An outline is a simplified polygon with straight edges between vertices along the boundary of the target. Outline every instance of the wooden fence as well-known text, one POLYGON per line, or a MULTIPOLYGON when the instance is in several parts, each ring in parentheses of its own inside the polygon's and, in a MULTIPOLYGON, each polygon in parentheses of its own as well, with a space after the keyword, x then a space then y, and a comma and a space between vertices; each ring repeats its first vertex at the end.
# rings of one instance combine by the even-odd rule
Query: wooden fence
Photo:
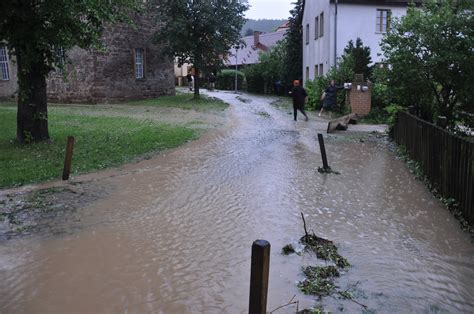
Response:
POLYGON ((454 198, 459 202, 460 208, 471 227, 474 223, 474 142, 466 140, 454 135, 435 125, 420 119, 415 116, 405 112, 399 112, 397 122, 393 131, 393 137, 397 144, 402 145, 406 148, 409 156, 414 160, 419 162, 424 173, 444 197, 454 198))

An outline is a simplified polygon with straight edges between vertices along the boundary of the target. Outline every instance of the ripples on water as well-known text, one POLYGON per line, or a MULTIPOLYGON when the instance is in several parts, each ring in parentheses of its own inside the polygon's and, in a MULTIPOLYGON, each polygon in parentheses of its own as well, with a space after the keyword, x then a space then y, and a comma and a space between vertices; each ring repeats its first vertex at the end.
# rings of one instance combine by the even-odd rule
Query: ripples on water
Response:
MULTIPOLYGON (((251 242, 259 237, 269 240, 272 245, 269 303, 269 310, 285 303, 296 293, 302 307, 314 305, 314 298, 303 296, 296 287, 301 265, 318 263, 311 255, 283 257, 279 252, 285 244, 296 241, 303 233, 300 212, 304 212, 308 224, 315 233, 335 241, 353 266, 337 282, 341 288, 357 286, 357 300, 380 312, 433 312, 445 310, 452 312, 474 312, 474 251, 467 235, 460 231, 457 223, 389 151, 371 143, 347 141, 327 141, 329 165, 341 175, 321 175, 316 171, 321 161, 316 136, 325 126, 314 121, 293 123, 292 118, 257 99, 247 105, 235 100, 229 114, 232 127, 138 165, 131 171, 99 180, 111 190, 105 198, 80 211, 82 229, 60 237, 20 239, 0 244, 0 313, 75 312, 90 313, 145 312, 168 313, 242 313, 247 309, 251 242), (270 113, 270 118, 256 115, 259 110, 270 113)), ((337 311, 342 304, 347 311, 362 311, 358 305, 326 298, 323 302, 326 310, 337 311)))

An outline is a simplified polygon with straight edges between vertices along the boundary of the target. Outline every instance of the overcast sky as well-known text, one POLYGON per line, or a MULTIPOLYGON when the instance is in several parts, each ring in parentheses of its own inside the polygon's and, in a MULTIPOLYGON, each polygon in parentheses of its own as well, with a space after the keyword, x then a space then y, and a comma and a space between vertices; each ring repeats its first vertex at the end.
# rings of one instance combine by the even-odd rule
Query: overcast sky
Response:
POLYGON ((250 19, 287 19, 290 15, 289 11, 295 6, 291 4, 295 0, 248 0, 250 8, 246 13, 246 17, 250 19))

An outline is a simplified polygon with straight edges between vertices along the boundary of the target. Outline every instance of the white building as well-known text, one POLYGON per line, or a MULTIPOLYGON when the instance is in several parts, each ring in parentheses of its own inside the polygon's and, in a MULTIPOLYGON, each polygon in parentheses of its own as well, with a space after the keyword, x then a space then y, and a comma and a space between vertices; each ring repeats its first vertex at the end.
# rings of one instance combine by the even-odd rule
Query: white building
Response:
MULTIPOLYGON (((390 26, 390 18, 405 16, 409 1, 395 0, 306 0, 304 4, 304 11, 302 24, 303 30, 303 75, 305 81, 326 74, 342 54, 349 41, 353 39, 354 45, 357 38, 361 38, 364 45, 370 47, 372 62, 382 62, 380 42, 384 34, 390 26)), ((418 0, 414 2, 420 4, 422 0, 418 0)))

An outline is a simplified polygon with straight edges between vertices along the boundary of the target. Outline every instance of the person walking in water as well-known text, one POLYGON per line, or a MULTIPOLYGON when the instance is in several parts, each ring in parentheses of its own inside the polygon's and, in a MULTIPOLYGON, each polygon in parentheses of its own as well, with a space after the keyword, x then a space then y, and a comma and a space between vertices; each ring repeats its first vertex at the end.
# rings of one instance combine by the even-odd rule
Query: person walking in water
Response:
POLYGON ((337 90, 343 88, 335 85, 335 80, 331 80, 330 84, 323 92, 322 100, 323 102, 321 109, 318 115, 319 117, 324 111, 325 110, 329 110, 335 107, 336 106, 337 96, 337 90))
POLYGON ((294 80, 293 83, 293 87, 291 91, 288 93, 291 95, 293 99, 293 105, 294 121, 297 121, 297 110, 298 110, 305 116, 305 120, 308 121, 308 116, 304 110, 304 106, 307 100, 307 94, 304 88, 300 86, 300 81, 298 80, 294 80))

